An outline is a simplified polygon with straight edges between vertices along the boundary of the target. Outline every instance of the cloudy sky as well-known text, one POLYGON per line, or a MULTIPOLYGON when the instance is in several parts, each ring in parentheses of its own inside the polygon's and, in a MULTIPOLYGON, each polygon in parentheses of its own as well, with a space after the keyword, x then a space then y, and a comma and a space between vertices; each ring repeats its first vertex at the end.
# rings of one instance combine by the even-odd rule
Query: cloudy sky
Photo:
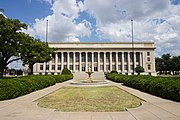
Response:
POLYGON ((134 22, 134 41, 138 42, 145 41, 150 41, 155 42, 156 49, 155 52, 156 56, 160 56, 165 53, 169 53, 172 55, 180 55, 180 0, 12 0, 0 0, 0 8, 3 8, 5 12, 3 13, 8 17, 14 19, 19 19, 23 22, 29 25, 28 30, 23 31, 44 41, 45 37, 46 20, 48 20, 48 42, 114 42, 112 41, 121 42, 131 42, 131 18, 134 22))

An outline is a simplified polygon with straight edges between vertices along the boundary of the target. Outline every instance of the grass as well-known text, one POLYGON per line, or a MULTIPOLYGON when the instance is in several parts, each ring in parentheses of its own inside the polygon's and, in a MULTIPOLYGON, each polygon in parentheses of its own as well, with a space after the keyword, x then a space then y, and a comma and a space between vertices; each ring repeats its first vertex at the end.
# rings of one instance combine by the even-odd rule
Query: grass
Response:
POLYGON ((111 86, 108 86, 104 87, 64 87, 42 98, 38 100, 37 99, 38 105, 38 106, 46 108, 50 108, 55 109, 58 111, 67 112, 112 112, 125 111, 125 108, 134 108, 140 106, 140 103, 142 100, 120 89, 116 87, 111 86))

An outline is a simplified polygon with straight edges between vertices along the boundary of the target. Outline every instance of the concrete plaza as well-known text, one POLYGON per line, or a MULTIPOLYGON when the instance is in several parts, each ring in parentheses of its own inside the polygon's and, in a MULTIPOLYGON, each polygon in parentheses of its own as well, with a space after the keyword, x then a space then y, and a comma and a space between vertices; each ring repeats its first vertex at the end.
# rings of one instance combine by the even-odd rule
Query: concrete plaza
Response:
MULTIPOLYGON (((52 109, 45 108, 41 108, 37 106, 36 100, 62 87, 71 85, 70 81, 68 81, 63 83, 59 83, 55 85, 29 94, 15 99, 3 101, 0 101, 0 120, 180 120, 180 103, 167 100, 139 91, 122 85, 119 83, 115 83, 110 81, 109 80, 107 85, 112 86, 116 86, 142 99, 146 101, 142 103, 142 106, 135 108, 127 109, 127 111, 123 112, 59 112, 52 109)), ((103 74, 95 74, 94 72, 93 78, 100 79, 104 79, 104 78, 103 74)), ((77 79, 81 76, 81 78, 86 77, 86 75, 80 75, 76 74, 74 78, 77 79)))

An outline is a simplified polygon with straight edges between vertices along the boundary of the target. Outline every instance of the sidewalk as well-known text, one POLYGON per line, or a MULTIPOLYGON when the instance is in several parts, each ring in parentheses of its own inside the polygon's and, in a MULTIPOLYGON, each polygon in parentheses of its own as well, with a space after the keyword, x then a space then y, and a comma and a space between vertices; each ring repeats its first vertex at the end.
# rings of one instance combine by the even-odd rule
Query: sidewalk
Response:
POLYGON ((34 101, 60 88, 64 86, 66 86, 70 85, 70 81, 68 81, 63 83, 59 83, 53 86, 32 93, 12 100, 0 101, 0 120, 180 120, 180 103, 175 102, 168 100, 167 100, 141 92, 141 91, 137 90, 124 86, 121 85, 121 84, 108 81, 108 85, 113 85, 118 87, 146 101, 142 103, 142 106, 135 108, 128 109, 128 111, 124 112, 61 112, 55 111, 52 109, 41 108, 36 105, 38 103, 34 102, 34 101))

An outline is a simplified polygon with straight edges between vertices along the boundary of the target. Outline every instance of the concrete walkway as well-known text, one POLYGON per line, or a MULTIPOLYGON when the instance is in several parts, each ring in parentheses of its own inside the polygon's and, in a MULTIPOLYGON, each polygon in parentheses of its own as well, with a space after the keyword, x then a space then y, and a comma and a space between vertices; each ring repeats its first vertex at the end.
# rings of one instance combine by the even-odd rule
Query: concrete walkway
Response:
MULTIPOLYGON (((60 88, 64 86, 68 86, 70 85, 70 81, 68 81, 63 83, 59 83, 53 86, 32 93, 12 100, 0 101, 0 120, 180 120, 180 103, 175 102, 150 95, 134 89, 121 85, 121 84, 108 81, 108 85, 111 86, 116 86, 146 101, 142 103, 142 106, 135 108, 127 109, 127 111, 125 112, 59 112, 55 111, 52 109, 41 108, 37 106, 36 100, 60 88)), ((102 75, 94 75, 95 77, 99 76, 103 79, 102 75)))

